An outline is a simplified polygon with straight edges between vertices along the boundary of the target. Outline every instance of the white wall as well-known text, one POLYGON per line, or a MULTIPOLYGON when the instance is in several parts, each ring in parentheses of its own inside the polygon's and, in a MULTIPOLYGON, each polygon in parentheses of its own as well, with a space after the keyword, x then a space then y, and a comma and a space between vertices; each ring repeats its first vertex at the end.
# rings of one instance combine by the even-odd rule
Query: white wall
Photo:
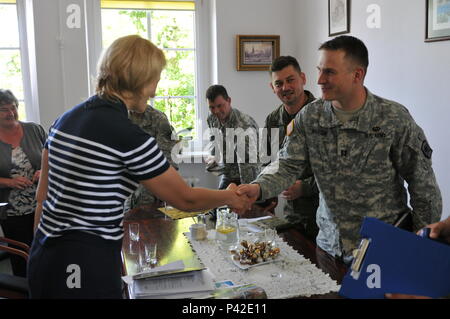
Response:
POLYGON ((295 16, 293 11, 295 0, 216 0, 216 15, 217 59, 218 63, 217 78, 217 83, 225 86, 232 99, 232 105, 253 117, 261 127, 264 123, 265 117, 276 107, 281 104, 269 86, 270 79, 268 71, 236 71, 236 35, 280 35, 280 54, 285 55, 296 55, 297 51, 296 34, 294 27, 295 16))
POLYGON ((45 128, 49 128, 55 119, 65 111, 89 97, 89 78, 88 73, 89 69, 86 28, 84 0, 29 0, 33 8, 35 36, 30 46, 34 46, 35 50, 32 63, 36 66, 37 85, 40 121, 45 128), (66 23, 70 13, 66 12, 68 5, 79 5, 81 19, 79 28, 68 28, 66 23))
MULTIPOLYGON (((446 158, 450 158, 450 145, 448 141, 448 122, 450 118, 449 102, 450 98, 450 41, 424 43, 425 23, 425 1, 395 0, 352 0, 351 17, 351 34, 363 40, 368 47, 370 63, 365 85, 375 94, 397 101, 408 108, 418 124, 423 128, 433 150, 433 166, 442 194, 444 206, 443 216, 450 216, 450 207, 448 203, 450 196, 450 172, 446 158), (367 16, 366 9, 369 4, 378 4, 381 9, 381 29, 369 29, 366 24, 367 16)), ((297 0, 296 11, 299 16, 296 27, 298 31, 295 36, 300 60, 309 80, 309 87, 313 88, 314 93, 319 94, 317 83, 317 49, 320 44, 328 39, 327 0, 312 1, 308 0, 297 0)))

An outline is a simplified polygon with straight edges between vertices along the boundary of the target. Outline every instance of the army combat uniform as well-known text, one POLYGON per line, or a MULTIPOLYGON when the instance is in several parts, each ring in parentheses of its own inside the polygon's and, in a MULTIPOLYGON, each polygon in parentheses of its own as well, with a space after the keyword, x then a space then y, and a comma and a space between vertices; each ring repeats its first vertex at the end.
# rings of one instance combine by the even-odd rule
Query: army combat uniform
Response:
MULTIPOLYGON (((319 199, 318 190, 314 177, 310 177, 302 180, 302 186, 303 196, 293 200, 288 200, 284 208, 284 211, 289 222, 296 225, 300 224, 308 237, 312 239, 316 238, 318 232, 318 228, 316 222, 316 213, 318 206, 319 199)), ((265 123, 265 127, 268 135, 267 142, 267 155, 271 157, 271 145, 272 141, 270 131, 271 128, 279 128, 279 149, 281 149, 286 135, 286 129, 289 123, 295 118, 296 114, 289 114, 285 109, 283 104, 267 116, 265 123)), ((305 105, 311 102, 315 99, 312 93, 306 90, 304 91, 307 97, 305 105)))
POLYGON ((304 178, 314 175, 320 191, 320 199, 317 220, 320 231, 317 240, 318 246, 333 256, 348 256, 359 243, 359 231, 364 216, 374 217, 388 223, 393 224, 401 214, 409 211, 404 180, 408 183, 414 225, 416 229, 439 220, 442 212, 442 197, 432 168, 431 157, 432 151, 428 144, 423 131, 415 122, 405 107, 395 102, 384 99, 372 94, 367 89, 367 98, 363 107, 355 118, 343 124, 336 118, 331 102, 320 99, 304 107, 297 115, 294 121, 293 133, 286 140, 284 147, 280 152, 278 167, 273 163, 264 169, 255 182, 261 185, 261 198, 268 198, 278 194, 292 184, 299 177, 304 178))
POLYGON ((223 125, 216 116, 210 114, 207 119, 208 126, 210 129, 210 141, 207 148, 211 155, 216 156, 220 167, 219 174, 221 178, 219 189, 224 189, 232 182, 237 184, 244 183, 249 183, 254 180, 260 171, 260 167, 258 159, 258 140, 257 136, 259 127, 254 119, 248 115, 232 107, 229 117, 223 125), (251 129, 253 133, 251 136, 245 136, 245 145, 239 144, 239 138, 234 134, 240 132, 235 129, 243 129, 240 131, 245 131, 251 129), (227 143, 230 148, 234 142, 233 153, 231 160, 227 160, 227 143), (240 148, 245 149, 245 154, 241 154, 240 148), (219 135, 222 139, 222 146, 219 142, 219 135), (227 129, 232 134, 227 134, 227 129), (218 154, 217 150, 220 150, 218 154))
MULTIPOLYGON (((129 113, 129 117, 132 122, 140 127, 144 131, 156 139, 157 144, 171 165, 176 169, 179 167, 172 161, 171 153, 172 149, 178 142, 173 129, 168 120, 167 116, 162 112, 150 106, 148 106, 143 114, 132 112, 129 113)), ((141 205, 148 205, 153 203, 156 201, 156 197, 152 194, 143 186, 139 185, 136 191, 129 197, 125 203, 125 211, 141 205)))

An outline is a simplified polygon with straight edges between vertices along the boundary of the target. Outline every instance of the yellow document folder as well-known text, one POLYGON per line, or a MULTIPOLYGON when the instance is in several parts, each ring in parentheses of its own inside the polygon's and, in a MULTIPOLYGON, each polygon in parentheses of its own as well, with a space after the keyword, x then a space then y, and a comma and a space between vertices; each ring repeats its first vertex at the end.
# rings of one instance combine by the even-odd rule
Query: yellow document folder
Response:
POLYGON ((195 217, 199 215, 207 213, 209 210, 194 212, 185 212, 177 209, 173 207, 163 207, 157 209, 169 217, 174 220, 179 219, 187 218, 191 217, 195 217))

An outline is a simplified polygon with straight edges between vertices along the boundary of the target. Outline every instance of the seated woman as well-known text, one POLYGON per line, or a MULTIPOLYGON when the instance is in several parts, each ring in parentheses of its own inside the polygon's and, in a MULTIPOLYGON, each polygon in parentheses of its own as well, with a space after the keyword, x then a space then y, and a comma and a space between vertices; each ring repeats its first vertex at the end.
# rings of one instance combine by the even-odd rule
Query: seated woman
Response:
POLYGON ((204 210, 224 205, 232 206, 238 213, 250 209, 250 200, 245 196, 239 197, 233 189, 221 191, 189 187, 174 168, 170 166, 154 139, 129 120, 128 111, 144 112, 148 100, 155 95, 161 72, 166 62, 163 52, 148 40, 134 35, 116 39, 105 52, 100 62, 97 80, 96 95, 65 113, 57 119, 50 130, 48 142, 43 152, 42 170, 37 193, 36 225, 37 229, 31 250, 28 266, 28 280, 31 298, 122 298, 121 272, 122 268, 121 253, 123 233, 123 205, 125 200, 141 183, 160 199, 181 210, 188 211, 204 210), (79 284, 72 284, 74 275, 78 275, 79 284))
MULTIPOLYGON (((31 246, 33 235, 34 213, 36 206, 35 196, 37 184, 40 175, 41 153, 47 136, 44 130, 40 125, 29 122, 19 122, 18 117, 18 101, 11 91, 0 89, 0 202, 9 202, 8 207, 0 218, 1 225, 5 236, 11 239, 23 242, 31 246)), ((18 276, 26 277, 26 265, 23 259, 17 256, 12 256, 11 261, 13 273, 18 276)))

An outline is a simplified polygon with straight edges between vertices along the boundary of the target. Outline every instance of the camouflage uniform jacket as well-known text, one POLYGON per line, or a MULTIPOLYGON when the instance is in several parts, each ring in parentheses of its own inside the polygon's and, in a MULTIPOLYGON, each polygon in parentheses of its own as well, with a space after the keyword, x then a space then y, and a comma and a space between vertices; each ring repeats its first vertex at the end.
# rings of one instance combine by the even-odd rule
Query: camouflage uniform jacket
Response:
MULTIPOLYGON (((310 177, 302 180, 302 186, 303 196, 295 200, 287 201, 284 211, 286 213, 288 220, 292 223, 301 223, 307 233, 316 235, 317 229, 315 218, 318 202, 318 189, 314 177, 310 177)), ((296 114, 289 114, 285 109, 283 103, 266 117, 265 128, 267 128, 267 155, 271 157, 272 151, 271 147, 272 139, 270 128, 279 128, 279 134, 278 139, 279 145, 278 145, 281 150, 286 134, 286 128, 291 121, 295 118, 296 114)), ((305 93, 307 97, 306 105, 314 101, 315 99, 312 93, 306 90, 305 93)))
POLYGON ((319 99, 306 106, 296 115, 293 134, 288 137, 277 161, 266 167, 255 182, 261 185, 261 198, 270 198, 289 186, 299 177, 304 178, 314 175, 321 194, 317 220, 320 230, 317 242, 320 247, 331 254, 348 256, 357 246, 359 241, 359 230, 364 216, 374 217, 391 224, 395 222, 399 215, 409 210, 404 180, 408 183, 413 220, 416 229, 439 220, 442 212, 442 200, 432 167, 431 158, 432 151, 427 142, 423 131, 415 122, 405 107, 395 102, 384 99, 372 94, 367 89, 367 98, 364 106, 355 118, 342 125, 333 112, 331 102, 319 99))
POLYGON ((232 107, 229 117, 223 125, 216 116, 210 114, 207 119, 208 126, 210 129, 210 141, 207 148, 211 155, 216 156, 216 160, 219 165, 223 165, 221 173, 231 180, 240 180, 241 183, 249 183, 255 179, 259 172, 260 168, 258 161, 258 151, 257 153, 258 141, 257 136, 259 128, 255 120, 250 116, 232 107), (235 129, 242 129, 243 131, 252 130, 253 134, 245 136, 245 140, 242 140, 234 134, 236 133, 235 129), (233 149, 233 155, 227 156, 227 146, 233 149), (217 142, 219 135, 223 141, 222 145, 217 142), (227 134, 227 129, 234 129, 228 131, 233 134, 227 134), (215 154, 218 149, 220 154, 215 154))
MULTIPOLYGON (((172 161, 171 152, 172 148, 176 145, 178 141, 171 138, 176 138, 173 127, 170 124, 166 115, 162 112, 150 106, 148 106, 143 114, 138 114, 131 112, 129 113, 129 117, 132 122, 140 127, 144 131, 155 138, 159 147, 172 166, 176 169, 179 167, 172 161)), ((127 210, 138 206, 152 204, 157 199, 146 189, 141 184, 125 203, 125 210, 127 210)))

